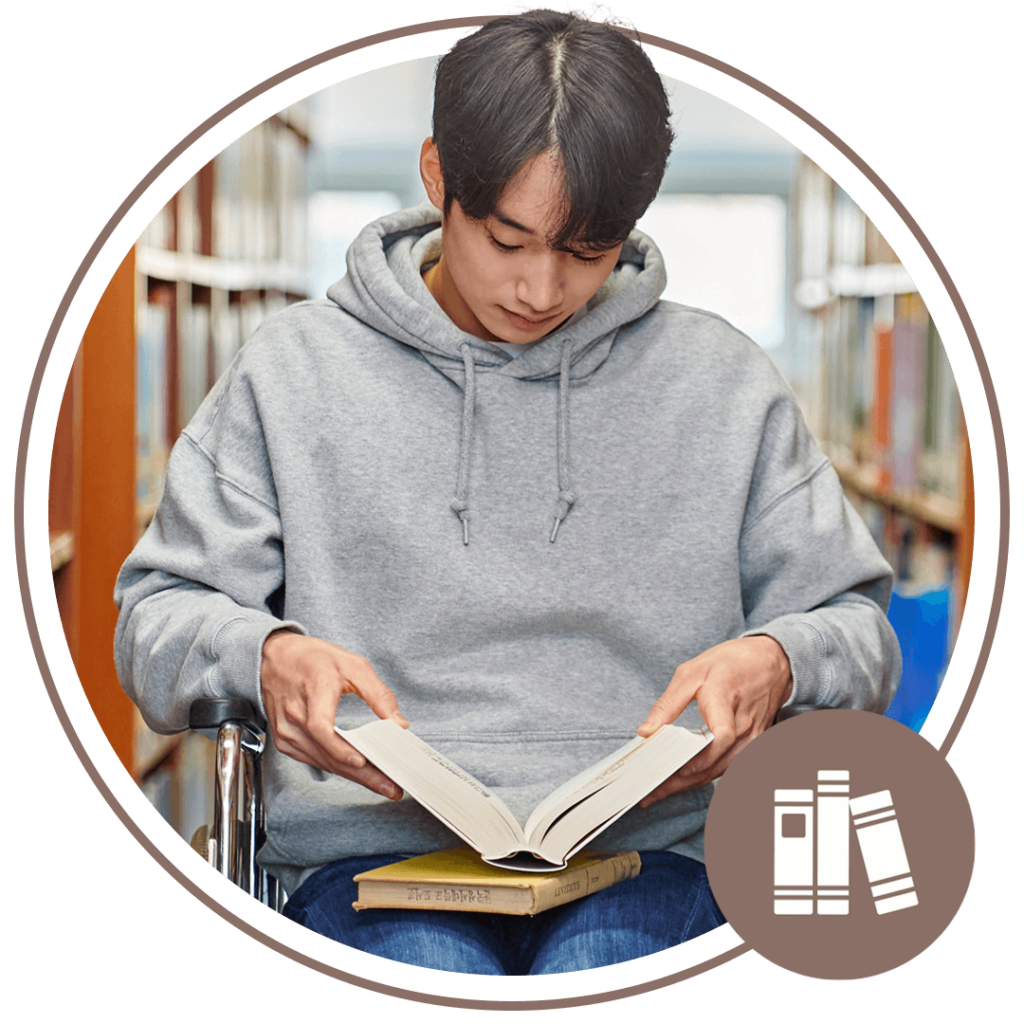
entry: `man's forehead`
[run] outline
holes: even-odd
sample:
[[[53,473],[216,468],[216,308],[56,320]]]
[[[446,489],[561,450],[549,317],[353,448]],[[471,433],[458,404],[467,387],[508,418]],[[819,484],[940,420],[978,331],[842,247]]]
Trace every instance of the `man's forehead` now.
[[[501,223],[516,230],[530,234],[536,233],[533,229],[520,223],[508,215],[499,208],[493,212],[493,217]]]

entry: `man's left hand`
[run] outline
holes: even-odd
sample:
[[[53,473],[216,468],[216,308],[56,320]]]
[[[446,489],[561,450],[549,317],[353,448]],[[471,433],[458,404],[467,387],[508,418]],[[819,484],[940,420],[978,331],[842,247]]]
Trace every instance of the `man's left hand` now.
[[[649,736],[662,725],[673,722],[694,698],[705,723],[714,736],[712,743],[644,798],[639,805],[642,809],[673,793],[705,786],[723,773],[736,755],[753,739],[771,725],[792,687],[791,666],[783,649],[771,636],[758,635],[730,640],[711,648],[677,668],[668,687],[655,703],[647,718],[636,731],[642,736]]]

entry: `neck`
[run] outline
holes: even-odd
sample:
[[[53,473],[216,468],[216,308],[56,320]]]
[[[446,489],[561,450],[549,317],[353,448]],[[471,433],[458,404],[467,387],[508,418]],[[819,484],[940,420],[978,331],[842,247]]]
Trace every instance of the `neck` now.
[[[500,341],[483,326],[465,303],[446,271],[443,254],[438,261],[422,275],[424,282],[431,294],[442,310],[455,325],[465,332],[486,341]]]

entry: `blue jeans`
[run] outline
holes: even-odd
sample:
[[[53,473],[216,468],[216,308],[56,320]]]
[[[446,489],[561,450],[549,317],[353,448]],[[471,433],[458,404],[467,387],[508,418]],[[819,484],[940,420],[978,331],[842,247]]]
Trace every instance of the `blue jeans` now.
[[[355,911],[351,905],[358,895],[353,875],[403,858],[396,854],[342,859],[317,870],[289,899],[283,912],[287,917],[341,943],[392,960],[435,969],[472,974],[513,975],[562,973],[606,966],[658,952],[717,927],[725,921],[711,893],[703,864],[666,851],[641,852],[642,870],[637,877],[533,917],[468,912],[388,909]]]

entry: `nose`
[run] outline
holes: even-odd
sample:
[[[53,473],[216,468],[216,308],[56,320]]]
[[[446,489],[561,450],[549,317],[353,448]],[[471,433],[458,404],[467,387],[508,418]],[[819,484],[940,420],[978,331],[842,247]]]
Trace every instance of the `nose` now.
[[[543,254],[539,253],[532,256],[521,269],[516,289],[516,298],[536,314],[542,314],[555,308],[561,303],[563,295],[563,266],[558,253],[549,250]]]

